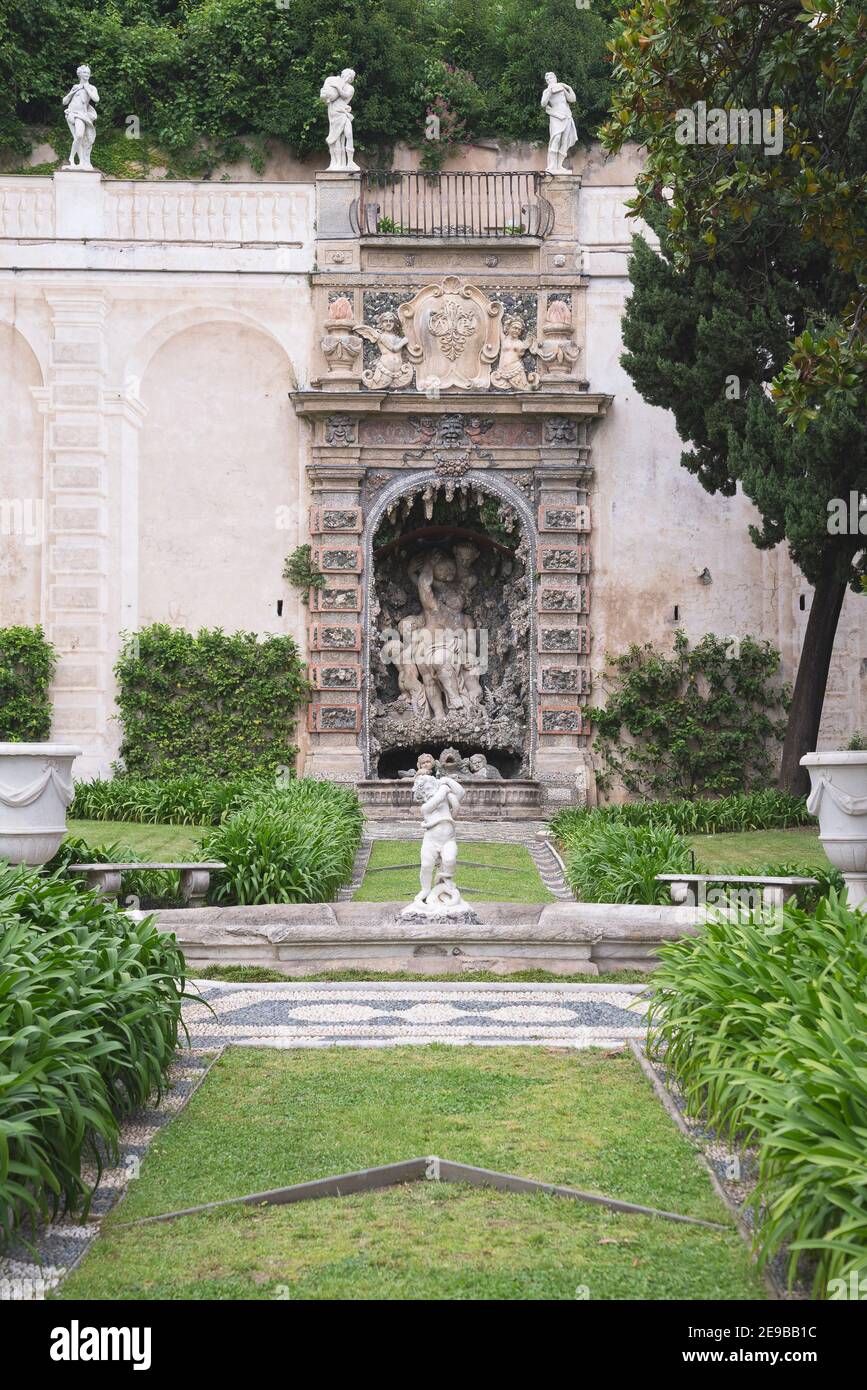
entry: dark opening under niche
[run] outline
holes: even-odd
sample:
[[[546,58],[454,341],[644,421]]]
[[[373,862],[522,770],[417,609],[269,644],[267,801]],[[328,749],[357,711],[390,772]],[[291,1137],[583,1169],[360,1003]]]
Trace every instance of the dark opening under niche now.
[[[401,771],[415,769],[419,755],[424,752],[431,753],[436,757],[443,751],[440,747],[416,746],[389,749],[380,755],[377,766],[377,776],[382,779],[396,779]],[[507,750],[482,748],[468,745],[456,744],[458,751],[463,758],[469,758],[473,753],[484,752],[489,764],[496,768],[505,780],[521,777],[521,757]]]

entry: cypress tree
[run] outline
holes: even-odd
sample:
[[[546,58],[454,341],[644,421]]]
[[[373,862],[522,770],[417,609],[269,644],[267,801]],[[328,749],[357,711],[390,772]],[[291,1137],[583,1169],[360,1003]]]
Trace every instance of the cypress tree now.
[[[710,491],[732,496],[739,484],[758,510],[761,520],[749,530],[755,545],[767,549],[784,541],[814,591],[790,708],[781,769],[781,786],[802,793],[809,780],[799,764],[802,754],[815,748],[838,619],[848,584],[859,592],[865,568],[865,536],[836,526],[834,500],[867,493],[867,426],[862,412],[841,398],[824,403],[804,434],[789,428],[769,397],[767,385],[789,358],[791,340],[813,318],[838,312],[848,293],[822,247],[806,245],[770,213],[762,213],[735,238],[720,243],[710,264],[697,244],[686,268],[674,269],[667,237],[667,211],[663,206],[653,221],[660,238],[660,254],[636,236],[630,266],[632,292],[624,318],[624,366],[643,398],[672,412],[685,449],[680,461]]]

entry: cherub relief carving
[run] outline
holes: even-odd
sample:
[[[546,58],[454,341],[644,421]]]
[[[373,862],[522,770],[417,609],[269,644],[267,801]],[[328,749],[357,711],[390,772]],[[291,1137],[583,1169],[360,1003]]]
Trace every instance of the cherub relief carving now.
[[[379,315],[375,327],[360,324],[357,328],[358,334],[378,347],[380,355],[372,367],[361,374],[365,386],[376,389],[397,389],[409,386],[413,379],[413,365],[404,360],[403,352],[407,345],[407,338],[401,335],[399,321],[396,314],[391,311],[386,311]]]

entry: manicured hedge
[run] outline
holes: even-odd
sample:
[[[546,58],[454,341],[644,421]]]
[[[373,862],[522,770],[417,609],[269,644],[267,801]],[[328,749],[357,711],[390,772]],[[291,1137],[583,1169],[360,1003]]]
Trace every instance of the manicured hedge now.
[[[259,636],[250,632],[226,633],[219,629],[199,631],[197,635],[159,623],[127,637],[115,669],[119,684],[118,705],[123,728],[121,758],[127,773],[150,778],[191,773],[223,778],[293,766],[297,750],[292,740],[298,707],[309,698],[310,689],[299,652],[291,636]]]
[[[708,923],[700,936],[664,946],[653,980],[649,1050],[676,1078],[691,1114],[699,1115],[725,1139],[757,1146],[759,1179],[751,1198],[757,1218],[756,1243],[764,1260],[787,1248],[790,1278],[798,1271],[813,1282],[814,1295],[846,1297],[849,1277],[867,1275],[867,916],[847,909],[835,894],[819,902],[814,916],[787,905],[780,923],[725,921]]]
[[[56,660],[53,647],[47,640],[40,626],[32,627],[17,626],[0,629],[0,741],[45,741],[50,735],[52,713],[49,690]]]
[[[35,1220],[65,1210],[86,1212],[90,1193],[82,1174],[83,1163],[114,1155],[120,1118],[146,1102],[160,1088],[177,1043],[185,965],[174,939],[158,932],[150,918],[138,923],[75,884],[29,868],[0,866],[0,1236],[6,1237],[27,1213]]]

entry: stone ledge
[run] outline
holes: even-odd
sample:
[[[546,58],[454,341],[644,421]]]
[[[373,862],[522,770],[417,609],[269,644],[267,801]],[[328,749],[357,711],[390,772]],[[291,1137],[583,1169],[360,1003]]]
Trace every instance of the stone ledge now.
[[[346,903],[168,910],[154,913],[160,930],[174,933],[191,966],[229,963],[268,966],[290,976],[331,969],[410,970],[420,973],[455,973],[483,969],[503,974],[522,969],[546,969],[553,973],[598,975],[600,969],[652,969],[659,945],[699,931],[702,911],[691,907],[588,904],[526,904],[474,903],[480,924],[409,923],[398,919],[404,903]]]

